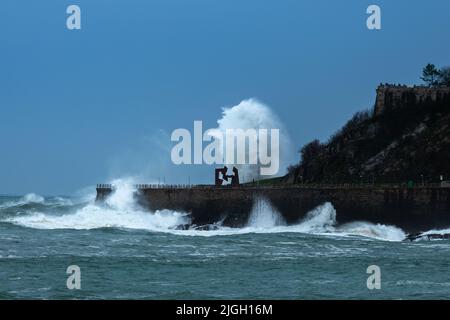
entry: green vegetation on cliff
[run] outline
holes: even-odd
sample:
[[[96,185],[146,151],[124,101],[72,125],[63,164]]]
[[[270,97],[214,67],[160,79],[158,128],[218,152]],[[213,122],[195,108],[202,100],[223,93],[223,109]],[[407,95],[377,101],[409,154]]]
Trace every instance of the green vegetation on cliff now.
[[[419,183],[424,182],[438,182],[442,174],[446,180],[450,180],[450,96],[448,95],[437,101],[429,100],[387,110],[382,114],[375,116],[372,111],[359,112],[341,129],[326,142],[322,143],[317,140],[313,141],[306,145],[300,150],[301,160],[298,164],[290,167],[287,174],[284,178],[284,182],[291,183],[397,183],[412,181]]]

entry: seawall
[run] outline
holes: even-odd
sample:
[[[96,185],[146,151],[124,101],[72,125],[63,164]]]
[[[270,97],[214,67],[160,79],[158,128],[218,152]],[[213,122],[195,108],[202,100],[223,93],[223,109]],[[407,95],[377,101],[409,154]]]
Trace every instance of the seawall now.
[[[289,224],[297,223],[311,210],[325,202],[330,202],[336,210],[338,223],[358,221],[396,225],[409,232],[416,232],[434,229],[450,227],[450,188],[432,187],[368,187],[364,186],[346,187],[311,187],[294,186],[290,187],[267,187],[261,188],[241,187],[237,188],[191,187],[182,188],[166,187],[152,187],[138,188],[135,194],[136,201],[142,206],[150,211],[165,209],[190,212],[193,224],[200,225],[209,224],[223,220],[224,225],[235,227],[240,227],[245,225],[256,201],[261,198],[268,200],[275,209],[279,211]],[[111,187],[97,187],[97,200],[101,201],[112,192]]]

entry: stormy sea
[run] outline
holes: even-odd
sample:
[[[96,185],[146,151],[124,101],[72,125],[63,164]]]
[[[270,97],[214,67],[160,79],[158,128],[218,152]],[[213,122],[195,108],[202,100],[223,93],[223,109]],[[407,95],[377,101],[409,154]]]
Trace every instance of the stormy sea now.
[[[0,196],[0,299],[432,299],[447,299],[450,295],[450,241],[445,239],[428,241],[424,238],[405,242],[406,233],[397,227],[357,221],[343,225],[339,224],[339,214],[330,203],[325,203],[311,211],[306,217],[294,225],[286,225],[281,216],[262,199],[252,212],[246,228],[221,227],[220,221],[206,228],[179,228],[189,224],[189,213],[168,211],[146,212],[133,202],[133,187],[123,182],[104,204],[95,203],[95,192],[69,197],[50,197],[33,194],[21,196]],[[67,286],[67,268],[74,265],[80,268],[80,289],[69,290]],[[367,283],[370,276],[366,269],[374,265],[380,267],[381,289],[369,289]],[[449,230],[431,230],[433,234],[450,232]]]

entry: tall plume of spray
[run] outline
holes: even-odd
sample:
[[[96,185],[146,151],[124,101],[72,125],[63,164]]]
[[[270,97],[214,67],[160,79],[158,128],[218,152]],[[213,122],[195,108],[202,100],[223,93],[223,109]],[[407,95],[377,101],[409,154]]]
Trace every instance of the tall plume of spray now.
[[[253,129],[267,129],[269,134],[268,139],[270,142],[270,129],[279,129],[280,137],[278,147],[280,151],[280,157],[279,161],[280,165],[278,175],[283,174],[292,156],[292,146],[291,141],[283,124],[275,113],[266,105],[256,99],[253,98],[244,100],[237,105],[232,107],[226,107],[222,109],[222,117],[217,121],[218,127],[210,131],[210,135],[220,140],[220,137],[225,137],[227,129],[240,129],[244,130]],[[249,181],[260,178],[260,174],[259,165],[245,164],[243,165],[237,165],[240,171],[240,176],[241,180]],[[249,157],[249,148],[245,148],[245,155],[248,160]],[[269,155],[273,147],[269,142],[268,147]],[[240,151],[235,148],[235,158]],[[218,129],[221,133],[220,135],[216,134]],[[220,141],[222,146],[225,141]]]
[[[178,166],[173,164],[170,158],[173,145],[169,133],[162,129],[158,129],[147,136],[139,138],[125,147],[120,153],[115,155],[108,160],[109,181],[120,177],[133,177],[136,183],[187,183],[186,177],[196,177],[194,181],[204,180],[209,182],[211,178],[210,167],[207,171],[191,166]],[[223,108],[221,116],[217,121],[217,127],[207,133],[221,142],[220,137],[224,137],[227,129],[241,129],[245,130],[252,129],[268,129],[270,142],[270,129],[279,129],[280,136],[279,143],[280,156],[278,176],[283,174],[288,165],[294,161],[295,153],[286,130],[279,118],[268,106],[255,99],[242,100],[237,106]],[[259,178],[259,165],[239,165],[241,182]],[[268,147],[270,154],[271,146],[269,142]],[[233,164],[226,165],[231,169]],[[237,159],[237,152],[235,147],[235,156]],[[216,135],[219,130],[222,134]],[[250,159],[247,153],[246,159]]]

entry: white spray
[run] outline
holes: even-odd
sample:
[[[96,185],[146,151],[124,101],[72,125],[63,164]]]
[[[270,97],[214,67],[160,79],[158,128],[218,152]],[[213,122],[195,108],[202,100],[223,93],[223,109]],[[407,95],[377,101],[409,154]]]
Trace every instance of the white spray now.
[[[273,208],[267,200],[263,198],[257,198],[254,203],[254,205],[250,214],[248,222],[247,227],[251,228],[262,229],[267,229],[279,226],[287,225],[279,212]]]
[[[7,219],[7,221],[28,227],[40,229],[81,229],[114,228],[139,229],[155,231],[165,231],[190,222],[187,214],[179,212],[167,210],[162,210],[154,212],[150,212],[143,210],[136,205],[133,194],[135,190],[132,179],[119,179],[112,182],[115,186],[115,190],[111,196],[107,198],[104,204],[97,204],[93,201],[89,202],[83,207],[70,214],[58,215],[58,213],[50,213],[34,212],[28,215],[15,217]]]
[[[271,149],[277,147],[280,152],[279,157],[279,165],[280,169],[279,174],[283,173],[284,168],[287,166],[288,161],[290,161],[288,152],[292,149],[290,139],[282,123],[276,114],[266,105],[255,99],[248,99],[241,102],[237,105],[230,108],[223,108],[222,117],[217,121],[218,127],[212,130],[210,134],[218,138],[226,136],[227,130],[234,130],[238,129],[247,130],[252,129],[256,130],[263,129],[267,129],[269,134],[268,137],[270,141],[270,129],[278,129],[280,134],[279,141],[277,146],[268,145],[268,151],[271,155]],[[260,174],[259,165],[245,164],[247,165],[239,165],[241,179],[248,181],[254,179],[258,179]],[[246,154],[241,156],[245,158],[258,158],[257,150],[245,150]],[[217,130],[221,131],[221,135],[213,134]],[[235,149],[235,154],[242,151]]]
[[[116,189],[103,205],[97,204],[93,201],[87,203],[79,209],[74,209],[74,212],[61,215],[57,212],[29,212],[25,215],[21,215],[7,218],[3,221],[9,222],[27,227],[41,229],[86,229],[109,228],[139,229],[160,232],[167,232],[180,235],[201,236],[231,235],[249,233],[298,233],[327,235],[344,237],[354,235],[391,241],[402,241],[406,235],[402,230],[395,227],[365,222],[355,222],[337,226],[336,219],[336,212],[331,203],[326,203],[309,212],[298,224],[288,226],[280,214],[270,203],[267,199],[258,198],[255,202],[247,224],[244,228],[231,228],[218,225],[218,229],[209,231],[197,230],[176,230],[178,226],[190,223],[189,214],[170,210],[162,210],[154,212],[149,212],[142,209],[135,203],[133,195],[135,191],[132,179],[113,180]],[[28,201],[34,201],[41,200],[40,196],[27,196]]]

